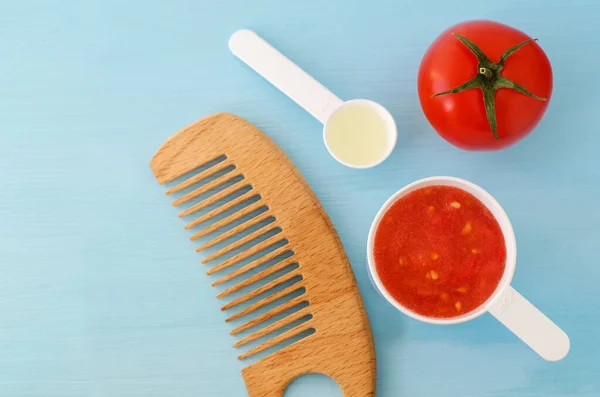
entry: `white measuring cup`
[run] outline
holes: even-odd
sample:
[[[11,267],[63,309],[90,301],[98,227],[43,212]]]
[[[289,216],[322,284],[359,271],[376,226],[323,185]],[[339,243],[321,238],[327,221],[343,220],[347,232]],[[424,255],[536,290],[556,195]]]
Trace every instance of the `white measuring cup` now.
[[[255,32],[248,30],[239,30],[232,35],[229,41],[229,47],[232,53],[303,108],[324,125],[323,132],[323,138],[328,151],[337,161],[349,167],[356,168],[369,168],[377,165],[384,161],[391,153],[395,146],[397,138],[397,127],[391,114],[381,105],[373,101],[362,99],[343,101],[260,37]],[[333,130],[332,122],[337,116],[354,111],[369,109],[372,114],[380,118],[381,124],[385,126],[386,146],[376,157],[367,162],[353,162],[347,159],[342,159],[333,144],[331,137]],[[344,139],[352,140],[351,135]],[[350,146],[354,142],[347,142]],[[364,131],[365,135],[370,132]]]
[[[457,324],[476,318],[487,312],[491,314],[543,358],[549,361],[557,361],[562,359],[567,355],[570,348],[570,341],[567,334],[526,299],[510,285],[513,277],[516,265],[516,241],[512,226],[507,215],[501,206],[490,194],[480,187],[468,181],[452,177],[432,177],[419,180],[408,185],[398,191],[387,200],[380,209],[372,223],[368,237],[367,252],[368,270],[374,285],[380,294],[397,309],[403,313],[417,320],[433,324]],[[383,285],[376,270],[373,252],[375,233],[381,219],[391,206],[401,197],[415,190],[431,185],[444,185],[460,188],[475,196],[490,210],[500,225],[506,245],[506,263],[504,273],[494,293],[480,306],[472,311],[456,317],[448,318],[435,318],[424,316],[414,312],[395,300]]]

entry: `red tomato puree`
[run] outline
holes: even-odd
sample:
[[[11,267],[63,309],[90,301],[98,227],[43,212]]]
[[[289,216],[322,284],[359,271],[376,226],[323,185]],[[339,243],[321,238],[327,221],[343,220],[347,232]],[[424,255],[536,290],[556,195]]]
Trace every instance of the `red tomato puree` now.
[[[474,310],[486,301],[495,290],[503,275],[506,259],[505,241],[499,224],[487,207],[470,193],[458,188],[446,186],[429,186],[412,192],[402,197],[391,206],[379,222],[374,239],[374,255],[376,270],[383,285],[395,300],[414,312],[429,317],[446,318],[459,316]]]

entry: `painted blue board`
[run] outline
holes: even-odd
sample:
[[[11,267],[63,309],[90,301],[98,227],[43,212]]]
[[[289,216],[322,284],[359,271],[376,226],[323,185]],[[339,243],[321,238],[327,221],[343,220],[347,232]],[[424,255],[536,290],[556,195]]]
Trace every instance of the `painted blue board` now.
[[[260,127],[286,151],[314,189],[339,232],[353,266],[372,324],[378,359],[378,396],[508,396],[600,396],[599,282],[600,278],[600,171],[598,122],[600,81],[595,73],[600,60],[600,4],[597,0],[417,1],[377,0],[284,1],[270,0],[189,1],[1,1],[0,7],[0,397],[71,397],[246,396],[230,331],[200,259],[147,165],[156,148],[173,132],[214,111],[233,111]],[[401,315],[379,297],[369,284],[364,263],[368,227],[380,205],[397,189],[418,178],[441,174],[457,175],[482,185],[503,204],[513,223],[520,248],[514,286],[565,329],[573,341],[570,355],[560,363],[546,363],[488,315],[459,326],[440,327],[418,323]],[[471,18],[491,18],[509,24],[537,37],[553,64],[556,88],[546,115],[535,132],[515,147],[496,153],[462,152],[438,138],[421,113],[416,92],[416,73],[422,54],[433,39],[449,25]],[[360,172],[339,166],[325,151],[318,122],[230,55],[226,44],[231,32],[241,28],[254,29],[344,99],[365,97],[383,103],[396,118],[399,129],[398,147],[384,165]],[[334,383],[322,377],[305,377],[291,384],[285,397],[342,395]]]

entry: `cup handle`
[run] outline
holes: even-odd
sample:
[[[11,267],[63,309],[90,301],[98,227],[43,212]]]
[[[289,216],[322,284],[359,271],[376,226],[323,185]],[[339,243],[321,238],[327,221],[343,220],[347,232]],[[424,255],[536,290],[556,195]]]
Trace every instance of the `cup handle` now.
[[[509,285],[489,308],[489,312],[544,359],[550,361],[558,361],[564,358],[567,354],[570,348],[570,340],[566,333],[514,289]]]
[[[232,53],[303,108],[324,125],[334,110],[344,102],[255,33],[249,30],[239,30],[232,35],[229,41],[229,47]]]

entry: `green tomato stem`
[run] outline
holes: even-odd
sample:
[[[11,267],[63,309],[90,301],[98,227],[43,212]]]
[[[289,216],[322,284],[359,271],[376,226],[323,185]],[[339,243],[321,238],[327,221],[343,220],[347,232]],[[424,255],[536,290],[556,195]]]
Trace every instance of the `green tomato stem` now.
[[[521,85],[501,76],[506,60],[525,45],[537,41],[537,39],[529,39],[512,47],[503,53],[499,63],[492,62],[487,56],[475,43],[463,36],[455,34],[453,35],[477,57],[478,63],[477,68],[478,72],[476,76],[464,83],[450,90],[444,91],[431,96],[434,97],[450,94],[456,94],[469,89],[478,88],[482,90],[484,105],[487,119],[495,139],[498,140],[495,103],[495,94],[498,89],[503,88],[508,88],[534,99],[542,101],[546,101],[548,99],[534,95]]]

